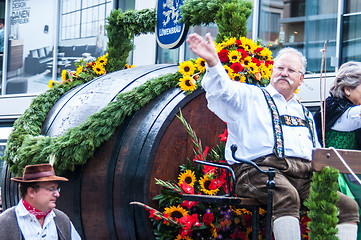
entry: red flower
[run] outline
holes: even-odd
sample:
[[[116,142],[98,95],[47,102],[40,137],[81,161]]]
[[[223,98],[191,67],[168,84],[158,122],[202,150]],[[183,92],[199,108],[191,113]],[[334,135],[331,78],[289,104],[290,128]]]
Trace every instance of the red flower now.
[[[185,226],[180,230],[180,234],[183,239],[186,236],[191,236],[193,230],[192,229],[191,230],[192,226],[197,226],[197,227],[201,226],[201,225],[198,220],[198,215],[196,214],[192,214],[194,215],[188,215],[183,217],[178,220],[179,223]]]
[[[192,187],[184,181],[183,182],[181,186],[180,186],[182,190],[186,193],[190,194],[194,194],[194,188]]]
[[[252,58],[252,62],[256,63],[257,66],[260,66],[261,62],[256,58]]]
[[[242,58],[246,58],[248,55],[247,51],[246,51],[243,49],[240,48],[236,50],[241,53],[242,57]]]
[[[224,49],[222,49],[218,54],[218,56],[221,62],[224,63],[228,62],[229,58],[228,57],[228,50]]]
[[[266,61],[265,66],[268,67],[269,65],[273,65],[273,61]]]
[[[203,154],[200,154],[196,155],[194,159],[193,160],[193,161],[198,160],[199,160],[203,161],[203,159],[204,161],[203,156],[206,157],[209,150],[209,147],[206,146],[204,151]]]
[[[192,207],[197,205],[199,203],[195,201],[184,201],[179,205],[182,207],[183,207],[187,209],[191,209]]]
[[[228,136],[228,132],[227,128],[225,128],[224,133],[219,135],[218,137],[222,138],[219,140],[221,141],[227,141]]]
[[[244,68],[240,63],[236,62],[237,63],[233,63],[230,67],[235,73],[241,72]]]
[[[205,175],[210,174],[208,173],[213,173],[217,171],[217,169],[218,168],[214,167],[208,165],[204,165],[203,172]]]
[[[254,53],[258,53],[262,51],[263,49],[264,48],[258,47],[255,51],[254,49]]]
[[[213,213],[205,213],[203,216],[203,221],[205,225],[209,225],[210,224],[214,221],[214,217]]]
[[[236,42],[237,46],[241,46],[242,44],[241,40],[236,40]]]
[[[150,214],[149,218],[154,218],[156,220],[160,220],[161,218],[156,215],[156,213],[157,211],[153,209],[151,209],[149,210]]]

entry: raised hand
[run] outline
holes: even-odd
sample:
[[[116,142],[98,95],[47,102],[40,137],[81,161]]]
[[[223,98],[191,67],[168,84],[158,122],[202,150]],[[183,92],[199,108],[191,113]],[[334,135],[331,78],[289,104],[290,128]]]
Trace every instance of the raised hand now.
[[[207,63],[209,67],[213,67],[217,64],[219,60],[215,45],[210,33],[206,33],[206,39],[202,38],[201,36],[196,33],[193,33],[188,36],[187,40],[186,40],[189,45],[190,50],[198,56],[204,59]]]

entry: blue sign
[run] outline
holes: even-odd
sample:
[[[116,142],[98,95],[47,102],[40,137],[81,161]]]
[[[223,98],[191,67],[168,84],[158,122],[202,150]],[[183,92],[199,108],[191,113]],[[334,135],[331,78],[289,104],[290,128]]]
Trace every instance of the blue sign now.
[[[183,42],[185,38],[187,31],[185,28],[184,24],[179,22],[181,18],[179,7],[183,4],[183,0],[157,0],[157,27],[156,25],[157,40],[158,44],[163,48],[167,49],[171,49],[179,47]]]

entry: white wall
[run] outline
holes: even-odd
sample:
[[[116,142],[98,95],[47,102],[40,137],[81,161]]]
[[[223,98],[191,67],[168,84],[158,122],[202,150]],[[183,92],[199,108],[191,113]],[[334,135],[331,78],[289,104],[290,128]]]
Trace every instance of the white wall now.
[[[156,38],[155,34],[146,34],[148,35],[144,35],[138,36],[134,38],[134,42],[135,48],[133,54],[133,64],[136,66],[155,64],[156,50]],[[135,3],[135,9],[137,10],[149,8],[156,8],[156,0],[136,0]]]
[[[56,0],[28,0],[25,7],[30,8],[29,22],[23,24],[13,25],[11,31],[16,31],[17,27],[17,33],[18,39],[23,39],[24,49],[24,58],[28,54],[30,50],[46,46],[52,46],[53,42],[55,21],[55,12]],[[44,28],[45,24],[49,26],[49,30],[48,34],[44,33]]]

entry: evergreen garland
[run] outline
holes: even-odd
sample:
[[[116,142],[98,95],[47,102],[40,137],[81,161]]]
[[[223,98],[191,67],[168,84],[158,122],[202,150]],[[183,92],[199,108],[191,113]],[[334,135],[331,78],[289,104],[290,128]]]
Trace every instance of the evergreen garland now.
[[[252,11],[253,5],[253,1],[245,0],[206,0],[202,1],[196,0],[186,0],[181,7],[182,21],[186,26],[193,26],[205,24],[207,25],[214,22],[218,25],[218,33],[216,38],[216,42],[222,42],[226,38],[234,37],[238,39],[242,36],[246,36],[247,34],[246,22]]]
[[[337,232],[336,226],[338,222],[337,213],[337,208],[335,205],[338,199],[337,191],[339,187],[337,182],[339,171],[336,169],[330,167],[326,167],[320,172],[315,172],[312,177],[312,181],[310,189],[310,194],[309,198],[305,201],[304,205],[310,210],[308,215],[311,220],[308,226],[310,230],[309,237],[313,240],[336,240],[338,239],[335,235]]]
[[[124,14],[121,9],[112,11],[108,19],[108,24],[106,27],[108,38],[108,43],[107,50],[109,58],[108,63],[106,68],[107,72],[111,72],[116,71],[122,69],[127,62],[128,57],[130,52],[134,49],[133,38],[141,34],[153,33],[155,30],[157,20],[156,19],[156,9],[131,10],[127,10]]]
[[[12,172],[21,175],[25,166],[29,164],[48,163],[53,157],[54,161],[54,168],[57,172],[61,173],[66,170],[74,170],[75,165],[84,165],[88,159],[92,157],[97,147],[110,138],[118,126],[123,122],[125,118],[131,115],[164,91],[176,85],[180,77],[179,73],[174,74],[168,74],[149,81],[129,92],[120,93],[116,96],[116,100],[110,103],[100,111],[92,115],[82,124],[69,130],[61,136],[55,137],[44,136],[40,135],[41,127],[47,113],[55,102],[47,104],[39,104],[41,99],[45,101],[50,94],[59,89],[65,89],[62,85],[54,90],[49,90],[42,96],[34,102],[22,117],[18,119],[14,125],[15,130],[11,135],[7,149],[4,156],[9,165]],[[46,106],[39,110],[38,106]],[[66,91],[58,91],[63,94]],[[37,115],[41,116],[38,119]],[[29,116],[31,120],[28,121]]]

